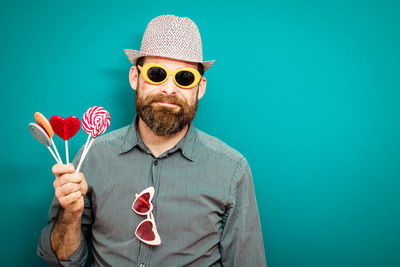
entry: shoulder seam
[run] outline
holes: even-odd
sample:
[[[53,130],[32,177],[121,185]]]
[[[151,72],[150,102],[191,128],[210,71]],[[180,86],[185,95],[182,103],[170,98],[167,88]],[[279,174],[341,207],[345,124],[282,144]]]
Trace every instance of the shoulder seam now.
[[[196,135],[195,137],[195,141],[197,141],[197,143],[208,149],[208,150],[223,156],[231,159],[235,162],[236,162],[240,163],[244,157],[241,153],[237,151],[222,141],[216,138],[217,140],[221,142],[228,147],[233,150],[238,154],[238,158],[234,157],[234,156],[224,152],[225,151],[221,151],[214,149],[210,146],[206,144]],[[198,131],[200,130],[195,129]],[[213,138],[215,138],[214,136]]]
[[[93,143],[93,147],[97,145],[98,145],[111,142],[116,140],[119,139],[123,138],[126,134],[126,132],[129,127],[129,125],[124,127],[123,127],[119,129],[115,130],[116,131],[119,131],[119,133],[115,133],[113,134],[114,130],[113,132],[111,132],[106,136],[104,138],[100,137],[100,140],[95,140],[98,141]]]

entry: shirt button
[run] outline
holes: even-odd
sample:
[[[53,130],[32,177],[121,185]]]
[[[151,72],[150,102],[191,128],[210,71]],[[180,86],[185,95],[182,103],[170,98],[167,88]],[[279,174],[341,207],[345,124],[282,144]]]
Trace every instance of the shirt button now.
[[[155,166],[159,165],[158,164],[158,160],[155,160],[154,163]],[[142,266],[144,267],[144,265]]]

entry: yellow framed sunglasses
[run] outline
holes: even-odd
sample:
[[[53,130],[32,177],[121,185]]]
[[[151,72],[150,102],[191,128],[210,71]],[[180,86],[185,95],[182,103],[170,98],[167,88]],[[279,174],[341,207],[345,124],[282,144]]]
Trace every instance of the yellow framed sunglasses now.
[[[152,84],[157,85],[164,83],[171,75],[175,83],[175,84],[182,88],[187,89],[192,88],[200,82],[201,76],[197,69],[191,68],[183,68],[172,71],[160,64],[154,63],[147,63],[142,66],[138,65],[139,70],[140,70],[143,77],[146,81]]]

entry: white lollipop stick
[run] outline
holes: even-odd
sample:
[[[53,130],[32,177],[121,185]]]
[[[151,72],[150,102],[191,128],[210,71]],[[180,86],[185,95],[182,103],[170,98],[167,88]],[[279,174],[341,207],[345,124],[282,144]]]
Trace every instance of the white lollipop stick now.
[[[69,164],[69,160],[68,145],[68,140],[65,140],[65,144],[66,158],[66,164],[68,165]]]
[[[88,148],[90,142],[91,136],[90,134],[89,134],[83,150],[78,166],[78,169],[77,167],[76,172],[78,172],[83,161],[84,157],[85,157],[87,152],[86,152]]]
[[[55,155],[50,146],[46,146],[49,150],[52,155],[58,164],[60,163],[58,160],[58,159]]]
[[[90,141],[91,137],[91,136],[89,133],[88,138],[85,144],[84,151],[86,151]]]
[[[90,142],[91,136],[89,133],[88,138],[85,144],[81,157],[79,162],[78,167],[76,170],[76,172],[78,172],[85,156],[86,156],[86,152]]]
[[[85,145],[84,151],[83,151],[81,156],[80,161],[77,168],[75,172],[79,172],[81,165],[87,154],[95,139],[94,138],[90,140],[90,139],[91,135],[90,133],[89,136]],[[102,126],[106,124],[107,121],[105,120],[102,125]],[[91,141],[89,143],[89,145],[87,145],[89,140]]]
[[[87,154],[94,141],[94,139],[92,139],[87,147],[87,149],[84,149],[84,151],[82,153],[78,166],[75,172],[79,172],[81,165]]]
[[[59,163],[63,164],[62,160],[60,156],[56,146],[52,138],[51,141],[52,144],[58,159],[58,163]]]

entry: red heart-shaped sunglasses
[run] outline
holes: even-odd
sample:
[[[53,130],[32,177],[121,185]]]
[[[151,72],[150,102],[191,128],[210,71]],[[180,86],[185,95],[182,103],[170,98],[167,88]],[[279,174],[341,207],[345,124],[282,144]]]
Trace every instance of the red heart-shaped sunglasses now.
[[[143,242],[149,245],[157,245],[161,244],[161,240],[157,230],[153,214],[152,215],[153,205],[151,201],[154,195],[154,187],[151,186],[147,188],[140,193],[135,195],[135,199],[133,203],[132,208],[137,214],[147,216],[147,218],[138,225],[135,231],[136,237]]]

